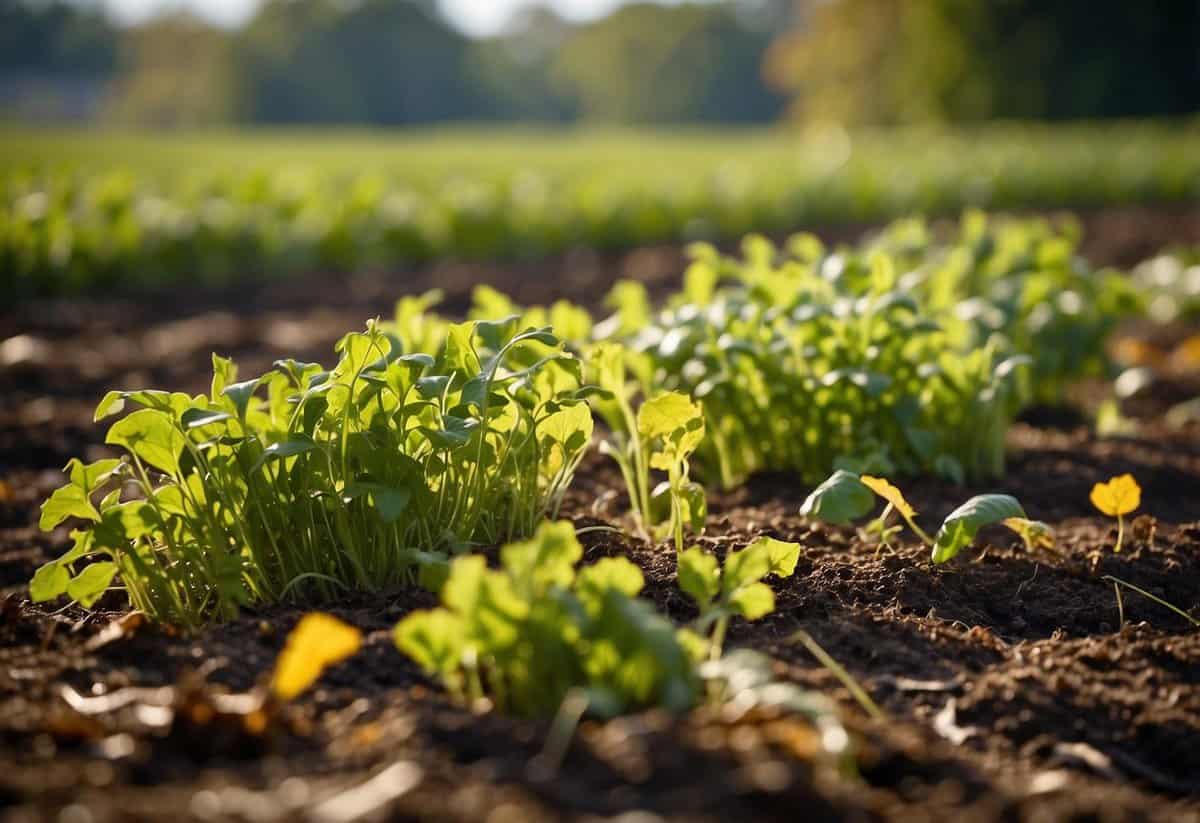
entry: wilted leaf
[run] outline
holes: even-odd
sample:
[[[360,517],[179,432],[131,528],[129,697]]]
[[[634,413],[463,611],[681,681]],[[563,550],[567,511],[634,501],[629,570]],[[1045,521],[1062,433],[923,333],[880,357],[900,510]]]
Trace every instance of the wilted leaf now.
[[[877,495],[890,504],[907,519],[915,517],[916,513],[912,506],[907,502],[899,488],[883,478],[865,475],[860,478],[861,482]]]

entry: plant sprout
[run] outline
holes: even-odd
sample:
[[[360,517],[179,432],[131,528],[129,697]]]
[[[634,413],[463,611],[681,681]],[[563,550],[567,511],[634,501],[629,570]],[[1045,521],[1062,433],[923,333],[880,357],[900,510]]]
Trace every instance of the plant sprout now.
[[[1124,515],[1134,512],[1141,504],[1141,488],[1131,474],[1126,473],[1112,478],[1108,481],[1096,483],[1090,493],[1090,501],[1100,512],[1108,516],[1118,518],[1118,533],[1113,552],[1120,553],[1123,545],[1124,529]]]

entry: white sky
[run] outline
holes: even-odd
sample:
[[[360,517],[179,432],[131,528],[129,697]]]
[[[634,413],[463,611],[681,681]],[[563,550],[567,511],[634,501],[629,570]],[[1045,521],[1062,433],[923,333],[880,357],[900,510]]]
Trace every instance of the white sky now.
[[[587,19],[604,15],[625,0],[437,0],[447,17],[463,30],[472,35],[492,34],[499,30],[514,11],[522,7],[540,3],[553,7],[571,19]],[[236,25],[248,19],[256,4],[256,0],[100,0],[118,21],[129,23],[139,22],[165,10],[187,8],[214,22],[226,25]]]

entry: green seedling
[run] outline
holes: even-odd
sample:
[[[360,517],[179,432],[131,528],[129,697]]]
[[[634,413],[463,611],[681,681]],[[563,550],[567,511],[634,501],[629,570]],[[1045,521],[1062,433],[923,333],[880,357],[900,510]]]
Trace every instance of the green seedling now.
[[[794,573],[800,552],[800,545],[762,536],[742,550],[729,553],[722,567],[715,556],[699,547],[692,547],[678,554],[678,576],[680,588],[697,604],[699,615],[694,625],[696,632],[708,638],[708,658],[713,661],[721,657],[730,618],[739,617],[752,621],[760,619],[774,611],[775,603],[774,593],[763,580],[769,576],[789,577]]]
[[[843,525],[868,514],[873,507],[873,500],[863,496],[863,491],[874,493],[887,502],[884,512],[876,522],[875,531],[886,539],[896,532],[886,525],[887,516],[897,511],[914,533],[932,552],[931,559],[934,564],[946,563],[973,541],[978,531],[985,526],[998,523],[1006,525],[1021,535],[1028,546],[1035,535],[1044,535],[1045,525],[1028,520],[1019,502],[1011,495],[991,494],[975,496],[949,514],[933,538],[916,523],[916,512],[896,486],[881,477],[861,476],[840,469],[813,491],[802,505],[800,513],[804,516],[836,524]]]
[[[193,627],[253,603],[325,601],[349,589],[372,590],[395,585],[437,585],[451,557],[476,546],[530,534],[543,518],[554,515],[592,433],[592,419],[581,390],[579,362],[548,329],[523,329],[512,319],[447,325],[437,355],[408,351],[399,338],[377,323],[340,340],[335,368],[282,359],[270,373],[239,383],[234,363],[215,356],[211,394],[199,396],[148,390],[109,393],[97,408],[97,421],[133,409],[110,426],[106,442],[124,452],[122,459],[67,465],[70,481],[43,505],[41,527],[51,530],[68,519],[85,524],[73,532],[73,549],[36,572],[30,594],[39,601],[66,595],[87,607],[118,577],[134,607],[151,618]]]
[[[583,553],[570,522],[544,523],[530,540],[506,545],[500,550],[500,570],[489,570],[481,556],[455,558],[440,593],[442,607],[410,614],[395,627],[396,645],[458,698],[470,702],[486,697],[502,710],[522,715],[552,717],[571,694],[581,694],[591,714],[610,717],[634,708],[657,705],[674,710],[690,708],[699,693],[695,667],[699,661],[701,641],[685,629],[677,631],[645,601],[636,598],[643,586],[642,572],[626,558],[605,558],[588,567],[576,568]]]
[[[690,479],[689,458],[704,439],[705,421],[701,405],[676,392],[665,393],[643,402],[636,414],[629,399],[630,389],[626,368],[627,350],[617,344],[600,344],[588,351],[589,375],[604,394],[593,395],[593,402],[610,429],[612,437],[601,442],[600,450],[618,463],[627,487],[635,520],[642,533],[657,531],[673,536],[677,552],[683,550],[685,528],[701,531],[708,515],[703,487]],[[651,489],[650,469],[666,472],[667,479]]]

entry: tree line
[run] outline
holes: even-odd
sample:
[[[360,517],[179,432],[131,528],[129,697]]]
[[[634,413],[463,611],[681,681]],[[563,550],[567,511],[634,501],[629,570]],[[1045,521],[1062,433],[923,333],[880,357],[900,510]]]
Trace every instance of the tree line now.
[[[469,39],[440,16],[435,0],[265,0],[246,26],[230,31],[178,13],[123,30],[80,0],[0,0],[0,91],[15,78],[41,78],[37,94],[53,93],[55,78],[103,79],[104,99],[95,116],[141,125],[184,126],[230,123],[402,125],[462,121],[657,123],[757,123],[788,117],[859,124],[978,120],[994,118],[1057,119],[1188,114],[1200,110],[1200,5],[1193,0],[1050,0],[727,0],[666,6],[643,1],[625,5],[600,20],[575,24],[540,6],[521,11],[500,35]]]

